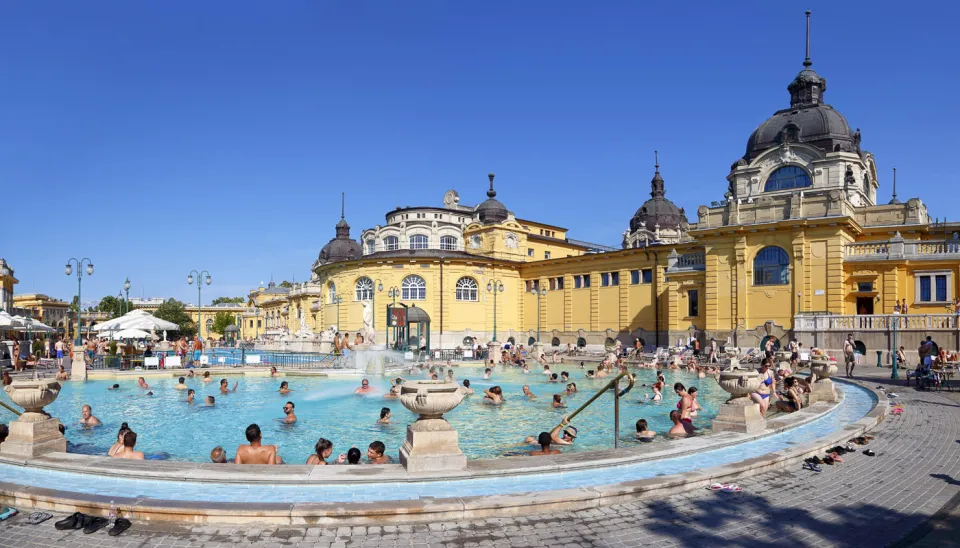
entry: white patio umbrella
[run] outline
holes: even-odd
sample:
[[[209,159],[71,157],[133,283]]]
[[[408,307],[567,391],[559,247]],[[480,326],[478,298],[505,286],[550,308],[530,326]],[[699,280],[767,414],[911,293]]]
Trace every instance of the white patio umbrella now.
[[[125,339],[151,339],[156,337],[151,333],[138,329],[127,328],[116,332],[112,334],[112,338],[116,340]]]
[[[123,316],[99,324],[94,328],[98,331],[114,331],[120,329],[134,328],[146,331],[161,330],[179,330],[179,325],[156,317],[143,310],[138,309],[130,312]]]
[[[4,310],[0,310],[0,328],[9,329],[16,329],[24,325],[23,318],[16,316],[12,316]]]

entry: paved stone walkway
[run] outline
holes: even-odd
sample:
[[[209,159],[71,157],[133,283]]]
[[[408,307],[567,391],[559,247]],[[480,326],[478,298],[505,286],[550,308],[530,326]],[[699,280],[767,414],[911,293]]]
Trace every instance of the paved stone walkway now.
[[[283,546],[362,547],[387,546],[456,547],[505,546],[732,546],[865,546],[911,545],[956,546],[960,539],[956,532],[956,509],[960,494],[960,398],[957,393],[932,393],[896,386],[906,412],[889,418],[872,433],[877,437],[868,446],[878,454],[872,458],[859,453],[847,455],[845,463],[826,467],[819,475],[799,468],[758,474],[740,482],[745,492],[735,495],[698,490],[661,499],[581,511],[524,517],[404,526],[323,528],[210,526],[187,527],[139,522],[121,537],[110,538],[103,531],[90,535],[56,531],[51,521],[38,526],[24,525],[22,515],[0,524],[0,547],[98,546],[117,547],[166,546],[278,547]],[[876,382],[888,386],[889,370],[863,368],[862,375],[877,376]]]

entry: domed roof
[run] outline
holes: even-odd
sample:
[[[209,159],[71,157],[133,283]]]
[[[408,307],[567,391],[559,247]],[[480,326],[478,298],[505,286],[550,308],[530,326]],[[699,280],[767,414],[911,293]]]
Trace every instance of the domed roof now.
[[[493,186],[495,174],[491,173],[488,175],[490,183],[490,188],[487,192],[488,199],[477,206],[476,211],[479,221],[484,224],[495,224],[505,221],[508,217],[508,210],[501,202],[495,199],[496,193]]]
[[[341,220],[335,225],[336,237],[328,242],[322,249],[318,257],[318,261],[320,265],[346,260],[351,260],[362,256],[362,247],[357,241],[350,238],[350,225],[345,221],[343,207],[342,203]]]
[[[651,232],[655,232],[657,225],[662,228],[679,226],[688,222],[683,209],[678,207],[671,201],[665,198],[665,188],[664,181],[659,172],[658,160],[655,165],[655,173],[651,183],[651,198],[642,204],[630,221],[630,231],[635,232],[643,228]]]
[[[807,16],[807,54],[803,63],[804,67],[787,87],[791,97],[790,108],[778,111],[755,129],[748,140],[744,159],[750,161],[760,155],[763,151],[780,146],[783,142],[796,142],[809,144],[819,148],[825,153],[837,151],[852,152],[859,152],[859,133],[853,133],[842,114],[823,102],[823,95],[827,88],[826,80],[811,68],[812,64],[809,54],[809,10]]]

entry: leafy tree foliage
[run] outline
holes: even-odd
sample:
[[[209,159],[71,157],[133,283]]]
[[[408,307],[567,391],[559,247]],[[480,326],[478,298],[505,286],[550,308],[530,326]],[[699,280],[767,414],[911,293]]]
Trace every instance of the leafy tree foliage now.
[[[247,300],[243,297],[218,297],[212,301],[210,305],[227,304],[244,304]]]
[[[237,324],[235,316],[225,311],[219,311],[215,315],[213,324],[211,331],[219,334],[224,335],[226,327]]]
[[[152,314],[156,317],[177,324],[180,328],[179,334],[190,337],[194,336],[196,332],[195,322],[185,310],[184,304],[176,299],[170,298],[158,307],[158,309]]]

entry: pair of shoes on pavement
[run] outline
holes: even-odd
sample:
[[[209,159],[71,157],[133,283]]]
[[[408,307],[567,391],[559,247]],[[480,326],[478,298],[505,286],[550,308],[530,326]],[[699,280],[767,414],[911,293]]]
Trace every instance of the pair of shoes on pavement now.
[[[55,523],[56,530],[70,530],[83,529],[84,534],[91,534],[109,525],[110,521],[106,518],[94,516],[90,516],[77,512]],[[124,518],[116,518],[114,525],[108,532],[108,536],[117,536],[131,527],[131,522]]]

